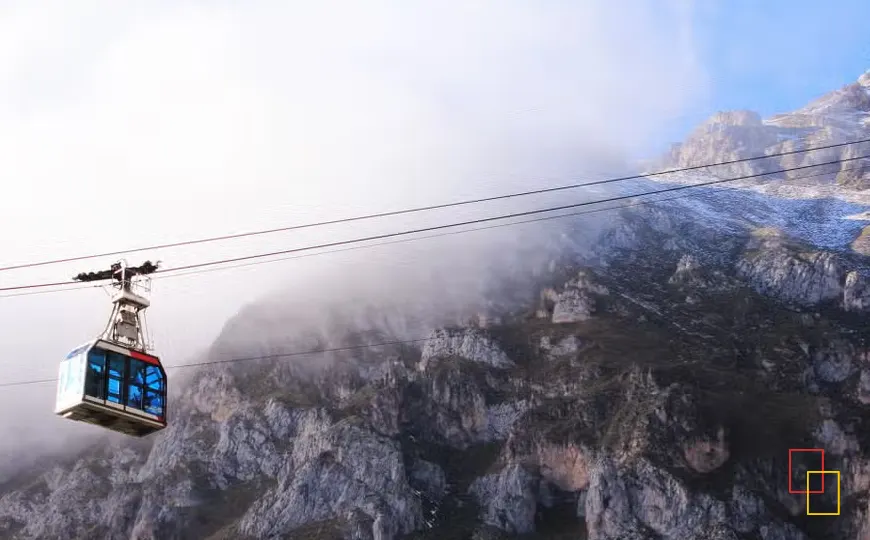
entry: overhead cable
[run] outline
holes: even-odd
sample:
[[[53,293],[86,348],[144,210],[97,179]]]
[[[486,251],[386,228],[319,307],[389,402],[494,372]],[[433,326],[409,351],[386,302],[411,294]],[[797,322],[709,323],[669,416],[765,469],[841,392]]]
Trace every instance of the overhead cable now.
[[[273,263],[324,255],[365,249],[461,234],[558,219],[609,211],[644,206],[649,206],[693,196],[704,197],[715,195],[723,191],[735,191],[741,189],[736,187],[731,187],[699,194],[690,193],[651,200],[644,200],[628,204],[619,205],[549,216],[447,232],[341,248],[272,259],[255,261],[212,268],[179,272],[152,277],[157,280],[188,276]],[[8,298],[105,287],[105,284],[92,284],[75,287],[68,287],[56,289],[19,292],[0,295],[0,298]],[[795,177],[791,180],[801,180],[834,174],[851,170],[858,170],[863,167],[854,167],[844,168],[839,171],[830,171]]]
[[[337,241],[270,252],[184,265],[156,271],[157,274],[162,274],[223,265],[231,263],[273,257],[281,255],[324,249],[428,232],[484,223],[581,207],[604,203],[630,199],[638,197],[685,190],[771,175],[842,163],[870,158],[869,154],[808,165],[799,166],[768,172],[678,186],[634,194],[624,195],[566,205],[500,215],[416,229],[387,233],[354,239]],[[2,287],[0,291],[7,291],[78,285],[77,281],[58,282]]]
[[[403,345],[424,342],[429,338],[418,338],[406,340],[395,340],[376,343],[341,347],[314,349],[285,353],[229,358],[216,360],[187,363],[170,366],[164,366],[166,370],[175,369],[181,369],[214,365],[256,361],[261,360],[272,360],[319,354],[342,352],[393,345]],[[0,387],[13,387],[57,382],[58,378],[46,378],[0,383]]]
[[[0,267],[0,272],[90,259],[138,252],[187,246],[290,231],[381,218],[494,201],[542,194],[639,179],[749,162],[770,158],[799,154],[870,142],[870,138],[795,150],[785,151],[709,164],[689,166],[655,172],[618,177],[586,182],[480,198],[356,216],[303,224],[232,234],[131,248],[48,260],[11,265]]]

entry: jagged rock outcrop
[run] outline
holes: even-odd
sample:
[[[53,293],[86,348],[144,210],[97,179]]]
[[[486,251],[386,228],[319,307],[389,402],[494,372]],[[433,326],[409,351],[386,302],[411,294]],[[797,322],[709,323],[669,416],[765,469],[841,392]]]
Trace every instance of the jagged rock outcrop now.
[[[690,134],[685,142],[672,149],[670,157],[671,166],[675,168],[691,167],[696,165],[738,160],[753,157],[757,149],[772,147],[780,141],[777,128],[763,124],[761,116],[752,111],[728,111],[715,114]],[[760,161],[748,161],[728,166],[722,175],[736,177],[763,173],[773,169],[768,162]]]
[[[413,409],[405,412],[414,414],[422,424],[423,430],[430,440],[448,444],[457,449],[503,437],[505,432],[524,410],[525,406],[523,401],[495,402],[495,397],[501,388],[499,382],[473,366],[459,359],[441,361],[431,375],[413,384],[413,392],[425,398],[413,403]]]
[[[852,271],[847,274],[844,286],[843,303],[844,309],[848,311],[861,312],[870,311],[870,283],[868,283],[867,278],[863,276],[856,271]]]
[[[266,537],[358,510],[371,518],[373,538],[390,538],[419,528],[422,518],[420,502],[406,480],[401,449],[396,442],[350,420],[337,421],[321,408],[294,408],[274,399],[259,407],[232,390],[226,374],[198,379],[197,387],[225,391],[220,393],[204,392],[176,404],[176,421],[159,437],[146,457],[119,452],[108,463],[93,459],[78,462],[62,485],[82,492],[74,498],[51,486],[59,472],[36,483],[32,489],[49,489],[60,498],[31,505],[0,516],[26,525],[22,532],[35,537],[89,537],[96,522],[112,525],[111,535],[106,530],[106,538],[181,538],[179,531],[197,529],[188,512],[221,512],[223,497],[233,497],[234,504],[244,504],[246,490],[261,491],[260,496],[240,507],[227,509],[237,513],[236,537]],[[56,511],[63,519],[45,520],[46,511]],[[105,485],[106,476],[115,480],[103,490],[83,487]],[[212,417],[204,416],[198,409],[210,404]],[[0,512],[9,507],[9,501],[0,498]],[[224,405],[239,399],[230,410]]]
[[[587,494],[585,511],[588,530],[591,537],[602,539],[641,538],[653,538],[658,535],[668,538],[688,538],[702,533],[711,524],[724,523],[726,516],[726,507],[724,503],[703,495],[697,498],[674,477],[643,460],[628,466],[622,466],[607,458],[602,458],[594,469]]]
[[[532,456],[543,479],[564,492],[579,492],[588,488],[589,474],[594,456],[593,450],[586,446],[574,443],[560,444],[544,441],[537,441]]]
[[[754,534],[764,538],[792,538],[797,540],[808,538],[796,526],[779,520],[760,498],[748,492],[735,488],[727,500],[695,492],[675,476],[645,460],[620,465],[604,457],[594,470],[586,500],[586,512],[589,536],[601,540],[613,540],[627,538],[663,538],[669,540],[688,538],[707,538],[712,534],[726,538]]]
[[[501,368],[507,368],[512,366],[513,362],[482,330],[470,329],[443,329],[437,330],[427,339],[422,352],[419,368],[425,371],[433,361],[441,358],[460,357],[491,366]]]
[[[858,366],[866,361],[866,353],[857,350],[855,346],[843,340],[836,340],[815,351],[812,357],[812,363],[815,374],[818,379],[827,383],[841,383],[853,374]]]
[[[687,253],[682,255],[677,265],[673,274],[668,281],[671,285],[676,285],[694,289],[726,289],[729,285],[727,277],[719,270],[715,268],[707,268],[701,260],[695,255]]]
[[[747,243],[743,255],[736,265],[737,274],[747,281],[757,292],[777,298],[787,303],[803,306],[814,306],[824,302],[836,301],[845,311],[864,312],[870,310],[870,287],[864,274],[856,270],[848,270],[842,259],[835,253],[823,250],[813,249],[795,242],[778,230],[768,228],[753,231],[750,239]]]
[[[420,502],[408,484],[400,447],[395,441],[375,435],[372,431],[345,421],[327,427],[311,426],[315,431],[297,435],[292,452],[285,458],[287,462],[277,476],[277,485],[271,488],[250,507],[240,521],[239,530],[242,534],[257,537],[269,537],[311,522],[321,521],[359,508],[374,521],[372,534],[376,538],[393,538],[399,533],[405,534],[419,528],[422,518]]]
[[[852,250],[862,255],[870,256],[870,226],[864,228],[852,243],[851,246]]]
[[[481,516],[484,523],[512,534],[523,534],[535,531],[534,520],[538,504],[538,477],[518,464],[513,464],[494,474],[489,474],[476,479],[469,489],[483,509]]]
[[[870,89],[865,72],[856,82],[826,94],[797,110],[763,119],[757,113],[750,111],[730,111],[716,113],[689,135],[685,141],[674,146],[662,162],[662,168],[682,168],[795,151],[816,146],[822,146],[863,139],[870,133]],[[772,177],[762,175],[786,169],[840,160],[849,160],[828,168],[838,185],[848,189],[865,190],[870,186],[870,160],[854,159],[866,154],[867,145],[837,147],[808,153],[797,153],[715,167],[710,173],[723,178],[735,178],[755,175],[746,182],[752,184],[769,182]],[[794,181],[822,170],[794,170],[779,175]],[[807,178],[805,184],[810,185],[824,183],[823,179]],[[788,186],[782,185],[783,191],[788,191]]]
[[[870,188],[870,160],[863,157],[867,155],[866,148],[860,148],[864,145],[854,145],[849,147],[842,153],[841,158],[849,161],[844,161],[840,166],[835,178],[837,185],[847,188],[857,190],[865,190]]]
[[[694,255],[685,254],[681,258],[674,273],[669,280],[669,283],[676,284],[707,285],[701,274],[702,268],[700,263]]]
[[[840,262],[834,254],[822,251],[805,251],[798,247],[790,245],[779,231],[769,229],[755,230],[742,257],[737,264],[738,274],[760,293],[773,296],[787,302],[802,305],[814,305],[841,297],[843,293],[843,285],[845,270]]]
[[[609,291],[606,287],[595,283],[590,275],[582,270],[575,278],[567,282],[560,293],[551,288],[545,289],[541,294],[541,299],[544,306],[539,312],[540,316],[549,316],[552,322],[558,324],[579,322],[589,319],[596,310],[596,296],[602,296],[607,295]]]

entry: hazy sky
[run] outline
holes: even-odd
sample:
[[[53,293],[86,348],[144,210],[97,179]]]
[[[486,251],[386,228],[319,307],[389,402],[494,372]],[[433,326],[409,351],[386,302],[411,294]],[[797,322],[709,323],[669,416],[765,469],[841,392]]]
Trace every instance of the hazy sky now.
[[[862,73],[870,68],[870,42],[867,38],[866,22],[870,17],[870,3],[863,0],[836,0],[828,2],[818,2],[811,0],[730,0],[726,2],[702,2],[704,8],[696,13],[699,42],[699,52],[709,76],[710,88],[708,107],[725,109],[750,108],[766,115],[784,112],[803,106],[809,100],[854,81]]]
[[[807,61],[806,76],[826,59],[763,53],[783,49],[763,25],[749,24],[741,40],[731,40],[720,20],[748,22],[747,3],[733,14],[721,2],[698,11],[689,0],[516,2],[490,0],[470,3],[350,2],[0,2],[0,219],[3,265],[386,210],[576,181],[578,175],[613,174],[633,157],[650,155],[717,108],[757,105],[742,88],[748,85],[795,86],[801,78],[781,80],[760,65],[781,59],[788,67]],[[239,306],[279,284],[328,292],[332,280],[351,280],[377,257],[326,256],[243,269],[155,281],[154,307],[149,311],[153,336],[167,364],[178,364],[209,343]],[[0,299],[0,353],[4,359],[3,381],[53,377],[64,353],[99,332],[110,307],[101,290],[86,290]],[[296,246],[503,210],[496,205],[424,217],[418,216],[365,226],[342,227],[128,257],[132,264],[156,257],[171,266]],[[19,399],[33,411],[0,419],[0,434],[16,429],[18,438],[0,437],[0,452],[12,453],[33,440],[53,440],[92,428],[52,419],[53,385],[0,389],[0,404]],[[78,272],[108,266],[112,258],[0,274],[0,286],[64,280]],[[783,104],[855,78],[861,70],[829,85],[841,73],[829,71],[816,84],[800,86]],[[416,248],[398,260],[402,271],[429,264],[425,248]],[[804,35],[797,50],[827,45]],[[761,108],[775,107],[768,92],[756,100]],[[748,54],[747,41],[762,48],[758,57]]]

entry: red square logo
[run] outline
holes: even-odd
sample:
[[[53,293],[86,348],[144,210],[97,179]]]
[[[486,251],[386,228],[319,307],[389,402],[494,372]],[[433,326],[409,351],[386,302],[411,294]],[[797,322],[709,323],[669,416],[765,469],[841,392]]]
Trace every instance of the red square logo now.
[[[809,470],[817,470],[824,471],[824,449],[789,449],[788,458],[788,492],[791,494],[808,494],[809,485],[805,484],[807,489],[795,490],[793,486],[794,469],[793,468],[793,453],[816,453],[820,455],[821,463],[819,468],[809,467]],[[815,491],[809,489],[809,494],[824,494],[824,483],[822,483],[821,490]]]

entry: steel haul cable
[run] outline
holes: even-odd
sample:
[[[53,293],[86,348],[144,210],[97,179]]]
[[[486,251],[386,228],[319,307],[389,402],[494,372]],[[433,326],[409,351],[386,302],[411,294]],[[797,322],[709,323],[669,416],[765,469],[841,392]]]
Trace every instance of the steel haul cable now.
[[[261,261],[257,261],[200,270],[183,271],[157,276],[151,279],[166,279],[253,266],[317,256],[378,247],[480,231],[578,216],[642,206],[648,206],[681,199],[692,196],[700,198],[710,197],[724,191],[734,191],[740,189],[735,187],[697,194],[686,194],[651,200],[645,200],[633,203],[556,215],[472,228],[455,231],[362,245]],[[83,286],[37,291],[30,291],[0,295],[0,299],[6,298],[54,293],[68,291],[90,289],[103,287],[106,285],[85,285]],[[830,171],[795,177],[791,180],[801,180],[823,176],[851,170],[858,170],[863,167],[844,168],[839,171]]]
[[[28,263],[24,263],[0,267],[0,272],[48,265],[137,252],[186,246],[303,229],[407,214],[480,203],[568,190],[592,186],[665,175],[749,162],[765,159],[800,154],[870,142],[870,138],[795,150],[785,151],[709,164],[691,166],[649,173],[632,175],[587,182],[501,195],[378,213],[305,224],[191,240],[153,245],[127,249]]]
[[[522,217],[616,201],[632,199],[638,197],[685,190],[770,175],[853,161],[870,158],[869,154],[855,157],[839,159],[812,165],[797,166],[768,173],[760,173],[733,178],[716,180],[661,189],[638,194],[621,195],[602,199],[527,211],[470,220],[461,222],[377,235],[350,240],[339,241],[272,252],[186,265],[157,271],[161,273],[181,271],[274,256],[339,246],[434,231],[507,219]]]
[[[302,356],[335,352],[342,352],[382,346],[411,344],[425,342],[428,338],[418,338],[407,340],[395,340],[363,345],[309,350],[286,353],[233,358],[209,361],[196,362],[165,367],[167,369],[182,369],[202,366],[287,358]],[[547,217],[505,224],[494,225],[484,228],[491,228],[567,217],[575,215],[618,209],[647,204],[654,204],[684,197],[683,195],[664,199],[660,199],[652,201],[642,201],[636,204],[619,206]],[[0,383],[0,387],[13,387],[57,382],[56,378],[50,379],[40,379]],[[834,173],[830,171],[794,178],[797,179],[809,178]],[[733,181],[737,179],[727,179],[714,182],[715,183]],[[166,276],[159,276],[164,278],[188,274],[173,274]],[[471,231],[457,231],[447,234],[459,234]],[[418,238],[399,240],[401,242],[417,240]],[[372,246],[361,246],[349,249],[359,249]],[[823,166],[831,163],[821,163],[813,166]],[[776,171],[768,174],[778,174],[783,171]],[[205,271],[200,270],[192,273],[200,273]],[[85,288],[91,288],[96,286],[91,285]],[[708,193],[705,195],[711,195],[716,193]],[[698,185],[686,186],[693,187]],[[317,255],[318,253],[308,255]],[[219,270],[224,268],[215,268]]]
[[[642,193],[616,196],[608,198],[515,213],[488,217],[454,223],[364,237],[290,249],[206,262],[186,265],[157,271],[156,273],[177,272],[251,260],[348,245],[447,229],[545,213],[624,200],[656,194],[673,192],[778,174],[866,159],[870,158],[868,154],[809,165],[797,166],[769,172],[753,174],[661,189]],[[3,287],[0,291],[7,291],[79,285],[77,281],[59,282]]]
[[[417,338],[406,340],[395,340],[369,344],[351,346],[309,350],[247,357],[232,358],[219,360],[196,362],[171,366],[166,366],[165,369],[179,369],[224,364],[286,358],[318,354],[322,354],[338,352],[342,352],[393,345],[403,345],[424,342],[429,338]],[[0,383],[0,387],[10,387],[57,382],[57,378],[43,379]]]

